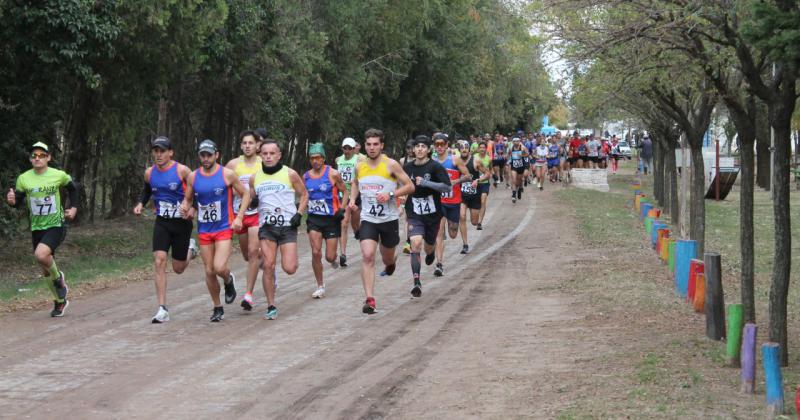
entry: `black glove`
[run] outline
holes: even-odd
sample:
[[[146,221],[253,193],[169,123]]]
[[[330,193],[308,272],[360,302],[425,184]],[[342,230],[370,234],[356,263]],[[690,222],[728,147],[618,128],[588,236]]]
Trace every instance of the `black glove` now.
[[[339,208],[335,213],[334,216],[334,220],[338,222],[342,221],[344,219],[345,211],[343,208]]]
[[[302,216],[300,213],[295,213],[291,219],[290,218],[290,223],[291,227],[297,227],[301,224]]]
[[[259,199],[257,195],[253,195],[251,199],[251,201],[248,207],[248,209],[258,209]]]

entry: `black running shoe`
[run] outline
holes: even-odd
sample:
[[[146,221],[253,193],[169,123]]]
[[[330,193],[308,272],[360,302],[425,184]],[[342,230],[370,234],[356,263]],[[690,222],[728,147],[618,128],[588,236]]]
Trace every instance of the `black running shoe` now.
[[[443,276],[443,266],[441,263],[437,263],[436,268],[433,273],[435,277],[439,277]]]
[[[526,178],[524,181],[524,186],[528,186],[528,181]]]
[[[414,286],[411,291],[411,295],[417,298],[421,296],[422,295],[421,282],[418,280],[414,282]]]
[[[354,238],[357,240],[361,239],[359,237],[359,230],[354,230]]]
[[[426,265],[430,265],[434,262],[435,258],[435,253],[430,253],[432,254],[427,254],[425,257],[425,263]]]
[[[64,315],[65,311],[69,304],[69,300],[63,300],[65,301],[60,303],[56,301],[54,301],[54,309],[51,311],[50,316],[53,317],[61,317]]]
[[[385,276],[391,276],[394,272],[396,268],[396,264],[394,262],[393,264],[387,265],[385,268],[384,272]]]
[[[520,199],[521,199],[522,195],[523,189],[521,186],[517,194],[517,198]]]
[[[57,295],[60,300],[65,300],[67,296],[68,292],[68,287],[66,283],[64,273],[59,271],[59,277],[53,281],[53,285],[55,289]]]
[[[478,223],[476,229],[477,230],[483,230],[482,225],[481,223]]]
[[[362,312],[366,314],[374,314],[376,311],[376,303],[374,298],[371,297],[366,299],[364,306],[362,308]]]
[[[460,253],[463,254],[467,254],[469,251],[469,246],[468,244],[464,244]]]
[[[212,315],[210,318],[210,322],[219,322],[224,319],[224,311],[223,307],[215,307],[213,311]]]
[[[228,282],[225,282],[224,286],[225,292],[225,304],[229,304],[233,303],[237,295],[235,287],[235,275],[230,271]]]
[[[339,265],[342,267],[347,267],[347,258],[345,254],[341,254],[339,258]]]

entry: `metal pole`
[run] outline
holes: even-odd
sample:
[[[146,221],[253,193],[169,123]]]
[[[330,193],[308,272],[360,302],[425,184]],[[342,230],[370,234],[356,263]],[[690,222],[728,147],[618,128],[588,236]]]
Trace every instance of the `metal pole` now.
[[[769,121],[770,127],[770,183],[771,199],[774,200],[774,165],[774,136],[774,128],[772,125],[772,121]],[[774,80],[776,71],[776,66],[773,62],[772,69],[772,76]],[[770,120],[769,116],[767,120]]]
[[[720,152],[719,139],[715,140],[716,148],[716,157],[715,180],[715,197],[716,201],[720,201]]]

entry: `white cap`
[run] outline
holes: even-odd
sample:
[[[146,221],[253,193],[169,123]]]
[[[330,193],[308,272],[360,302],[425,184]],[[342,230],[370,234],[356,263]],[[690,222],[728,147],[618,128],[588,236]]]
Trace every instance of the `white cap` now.
[[[342,143],[342,147],[348,146],[351,147],[355,148],[357,145],[356,141],[352,138],[350,137],[348,137],[344,139]]]

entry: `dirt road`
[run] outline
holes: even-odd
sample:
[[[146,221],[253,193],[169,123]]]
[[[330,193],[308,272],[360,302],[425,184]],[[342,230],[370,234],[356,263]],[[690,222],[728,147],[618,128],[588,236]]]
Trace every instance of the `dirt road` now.
[[[281,317],[274,321],[265,321],[263,292],[257,287],[259,306],[251,313],[242,312],[237,303],[226,306],[226,319],[217,325],[208,322],[211,306],[197,261],[181,276],[168,275],[171,322],[161,325],[149,324],[155,305],[153,286],[147,281],[73,301],[64,319],[50,319],[44,309],[5,316],[0,341],[0,416],[14,418],[231,418],[243,415],[249,418],[461,418],[552,417],[552,402],[560,392],[556,377],[576,374],[575,362],[602,343],[587,342],[565,346],[562,337],[572,335],[578,327],[571,323],[584,315],[553,287],[567,275],[573,259],[565,249],[545,250],[544,240],[555,237],[567,244],[576,232],[564,226],[570,217],[550,199],[550,191],[527,193],[522,201],[512,205],[503,187],[493,190],[483,232],[470,228],[472,251],[460,256],[461,239],[447,241],[444,278],[433,278],[432,267],[423,266],[424,296],[411,300],[408,257],[401,254],[395,275],[377,279],[376,292],[379,314],[368,316],[361,313],[363,297],[355,242],[350,243],[350,267],[334,270],[326,267],[327,296],[321,300],[310,299],[314,284],[305,234],[300,237],[301,267],[294,277],[279,273],[278,305]],[[245,268],[237,254],[231,261],[242,284]]]

